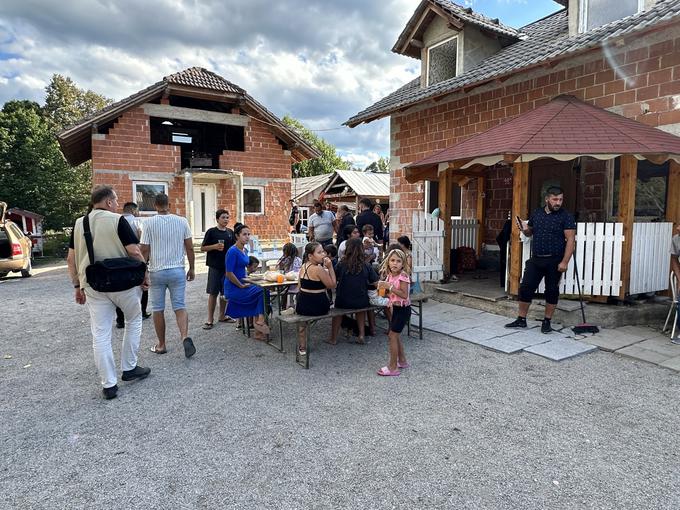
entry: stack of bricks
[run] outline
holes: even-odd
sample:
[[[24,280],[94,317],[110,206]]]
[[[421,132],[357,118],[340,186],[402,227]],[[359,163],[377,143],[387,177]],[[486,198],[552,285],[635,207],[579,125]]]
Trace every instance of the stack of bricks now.
[[[552,67],[538,68],[512,77],[502,85],[498,82],[481,86],[479,92],[459,93],[401,114],[394,114],[392,121],[392,164],[399,166],[392,174],[391,190],[393,207],[392,228],[395,235],[411,233],[411,213],[422,201],[422,186],[406,183],[402,167],[542,105],[561,94],[572,95],[586,102],[647,124],[680,134],[680,29],[673,27],[648,36],[645,40],[633,41],[627,46],[593,50],[586,54],[565,60]],[[488,171],[486,198],[486,242],[493,242],[511,205],[512,180],[507,169],[492,169]],[[606,173],[603,165],[592,162],[584,168],[583,177],[585,188],[582,205],[589,215],[599,219],[605,217]],[[466,200],[466,211],[473,210],[474,196]]]

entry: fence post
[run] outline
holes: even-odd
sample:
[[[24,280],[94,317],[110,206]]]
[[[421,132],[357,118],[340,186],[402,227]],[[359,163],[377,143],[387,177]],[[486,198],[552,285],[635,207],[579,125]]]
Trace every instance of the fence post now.
[[[512,223],[515,223],[515,217],[519,215],[522,219],[526,219],[528,214],[528,191],[529,163],[521,162],[515,162],[513,165],[513,191],[512,214]],[[511,235],[511,248],[510,273],[510,294],[515,295],[519,294],[519,286],[521,277],[522,263],[522,244],[515,226],[511,230],[516,233]]]
[[[452,243],[452,205],[451,200],[453,188],[453,171],[449,168],[447,168],[439,174],[439,180],[438,197],[440,212],[440,218],[444,223],[444,241],[442,257],[443,265],[444,279],[448,279],[450,275],[450,255]]]

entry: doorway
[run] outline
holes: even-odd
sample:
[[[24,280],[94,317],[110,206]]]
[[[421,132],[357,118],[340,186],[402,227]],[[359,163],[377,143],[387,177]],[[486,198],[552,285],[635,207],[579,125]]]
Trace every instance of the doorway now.
[[[574,168],[574,161],[560,161],[546,158],[534,161],[530,163],[529,204],[528,202],[529,215],[535,209],[544,205],[545,190],[552,186],[558,186],[564,190],[564,200],[563,207],[572,214],[576,213],[577,193],[578,180]]]
[[[215,225],[214,215],[216,210],[216,190],[214,184],[193,184],[193,223],[192,228],[194,238],[200,238],[204,237],[206,231],[210,228]]]

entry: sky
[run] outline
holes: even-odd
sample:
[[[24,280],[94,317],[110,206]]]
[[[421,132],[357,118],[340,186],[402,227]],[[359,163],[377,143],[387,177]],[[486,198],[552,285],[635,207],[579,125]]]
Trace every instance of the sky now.
[[[391,53],[392,47],[420,1],[416,0],[149,0],[69,0],[63,3],[50,0],[1,0],[0,5],[0,105],[11,99],[30,99],[43,103],[47,82],[55,72],[72,78],[77,85],[118,101],[160,80],[164,76],[196,65],[215,72],[244,89],[279,117],[289,113],[336,147],[341,156],[361,168],[389,153],[389,119],[383,119],[353,128],[341,127],[344,121],[419,75],[419,60]],[[562,8],[552,0],[461,0],[457,2],[514,27],[520,27]]]

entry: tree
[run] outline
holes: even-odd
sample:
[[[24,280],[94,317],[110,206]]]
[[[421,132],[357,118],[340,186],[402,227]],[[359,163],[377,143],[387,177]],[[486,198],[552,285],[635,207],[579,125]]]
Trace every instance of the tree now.
[[[70,78],[55,74],[46,89],[45,105],[41,106],[31,101],[8,101],[0,113],[0,198],[11,206],[16,206],[45,215],[45,228],[59,228],[72,225],[76,217],[85,211],[89,197],[91,185],[91,167],[88,162],[73,168],[65,161],[54,135],[64,128],[97,111],[110,103],[109,99],[88,90],[79,89]]]
[[[46,94],[44,113],[51,123],[54,131],[57,132],[100,110],[112,102],[111,100],[90,90],[79,89],[70,78],[55,73],[45,90]]]
[[[381,156],[378,160],[373,162],[367,166],[364,170],[365,172],[384,173],[389,173],[389,159]]]
[[[351,163],[344,160],[338,155],[335,147],[308,129],[298,120],[286,115],[282,120],[287,126],[291,128],[309,144],[314,147],[321,153],[321,157],[313,160],[308,160],[298,163],[293,164],[293,175],[297,177],[302,177],[330,173],[338,169],[343,170],[351,169]]]

